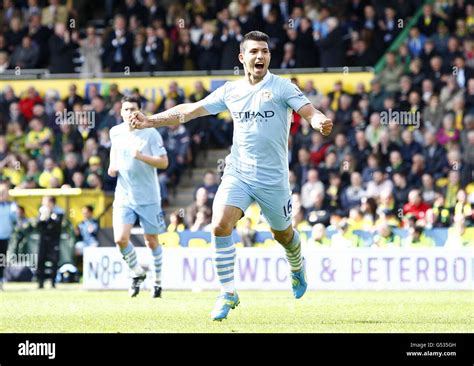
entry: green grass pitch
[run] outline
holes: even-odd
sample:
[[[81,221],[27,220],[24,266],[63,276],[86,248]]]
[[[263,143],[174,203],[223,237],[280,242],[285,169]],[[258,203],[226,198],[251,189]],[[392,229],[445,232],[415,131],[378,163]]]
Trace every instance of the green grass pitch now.
[[[355,332],[364,333],[389,332],[418,333],[473,332],[474,292],[470,291],[310,291],[300,300],[293,299],[290,291],[240,291],[241,304],[231,312],[228,319],[221,322],[211,322],[209,315],[217,295],[215,291],[192,292],[188,291],[164,291],[162,299],[150,299],[148,291],[142,291],[137,298],[130,299],[126,291],[85,291],[78,285],[59,284],[57,290],[47,289],[39,292],[34,284],[19,284],[7,283],[0,295],[0,332],[21,332],[36,333],[59,332],[110,332],[114,333],[169,332],[193,333],[198,332],[247,332],[254,333],[273,332],[292,333],[296,332],[347,333]]]

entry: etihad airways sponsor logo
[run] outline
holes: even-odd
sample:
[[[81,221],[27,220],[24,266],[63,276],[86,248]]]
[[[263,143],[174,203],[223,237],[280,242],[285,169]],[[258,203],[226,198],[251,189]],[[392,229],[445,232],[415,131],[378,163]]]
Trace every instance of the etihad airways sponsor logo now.
[[[239,112],[232,112],[232,115],[235,121],[240,122],[266,121],[270,118],[271,118],[275,115],[274,111],[243,111]]]

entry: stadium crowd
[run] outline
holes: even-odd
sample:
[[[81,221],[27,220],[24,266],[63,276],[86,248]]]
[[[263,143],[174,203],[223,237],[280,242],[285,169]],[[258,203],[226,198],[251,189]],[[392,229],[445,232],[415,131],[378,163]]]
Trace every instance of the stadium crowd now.
[[[349,238],[354,230],[376,232],[378,242],[395,242],[392,227],[408,228],[418,242],[423,229],[456,227],[464,243],[474,241],[465,230],[474,224],[474,5],[460,0],[455,2],[438,1],[423,7],[423,15],[398,50],[387,54],[386,64],[367,89],[361,82],[352,93],[345,89],[343,74],[334,74],[337,80],[329,94],[318,91],[317,80],[309,80],[301,86],[298,79],[292,79],[316,107],[334,121],[335,128],[330,137],[325,139],[294,112],[289,142],[290,185],[293,191],[294,225],[301,230],[313,230],[313,240],[325,241],[325,227],[333,227],[341,237]],[[53,72],[71,72],[70,63],[54,57],[70,57],[64,48],[55,53],[54,48],[62,42],[71,48],[80,49],[83,56],[82,72],[121,71],[130,64],[134,70],[190,70],[229,69],[237,65],[239,36],[250,29],[258,28],[271,35],[272,63],[273,68],[356,65],[373,65],[398,34],[396,19],[407,21],[416,7],[414,2],[396,1],[392,7],[361,1],[348,1],[340,13],[325,5],[317,6],[309,1],[234,1],[224,6],[209,6],[206,1],[174,2],[166,10],[156,1],[125,1],[122,15],[112,17],[113,11],[103,10],[113,26],[102,35],[73,9],[50,0],[48,7],[41,8],[35,0],[24,4],[5,0],[1,11],[0,62],[14,68],[23,54],[27,60],[36,60],[23,48],[34,47],[39,51],[36,63],[27,67],[48,67]],[[71,82],[68,95],[61,96],[53,89],[40,96],[33,85],[18,96],[11,87],[5,87],[0,96],[0,174],[15,188],[80,187],[113,191],[116,182],[106,174],[110,144],[109,128],[121,122],[120,109],[122,93],[115,83],[105,95],[93,84],[86,95]],[[168,170],[159,173],[164,202],[173,200],[167,189],[178,186],[185,168],[195,166],[197,155],[207,147],[228,148],[232,141],[232,120],[229,114],[223,113],[217,116],[204,117],[182,125],[160,129],[170,160]],[[184,212],[171,212],[169,230],[206,230],[212,213],[212,200],[218,185],[218,177],[211,171],[205,174],[203,184],[196,188],[196,199]],[[143,109],[149,114],[164,110],[185,101],[197,101],[209,94],[201,82],[196,80],[193,92],[187,96],[173,80],[160,103],[145,99],[137,88],[131,91],[143,100]],[[250,237],[260,228],[266,228],[255,208],[250,207],[247,219],[239,223],[239,230]],[[76,17],[88,36],[66,29],[68,21]],[[75,112],[72,122],[67,112]]]
[[[395,1],[382,4],[374,1],[343,1],[334,3],[303,0],[249,0],[215,1],[198,0],[184,1],[132,0],[118,1],[110,0],[96,3],[78,0],[18,1],[4,0],[0,12],[0,73],[8,69],[48,68],[51,73],[78,73],[99,75],[103,72],[204,70],[233,69],[240,66],[237,56],[241,38],[250,30],[258,29],[270,35],[269,45],[272,53],[271,68],[293,68],[359,66],[372,66],[401,31],[408,20],[422,1]],[[458,13],[465,8],[458,1],[451,10]]]

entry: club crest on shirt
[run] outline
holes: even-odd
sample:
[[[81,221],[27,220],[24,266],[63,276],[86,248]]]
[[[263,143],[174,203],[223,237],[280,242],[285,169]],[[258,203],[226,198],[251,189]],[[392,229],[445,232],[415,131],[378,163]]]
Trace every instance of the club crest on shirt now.
[[[265,89],[261,91],[261,101],[263,102],[267,102],[271,100],[272,98],[272,94],[270,90],[266,89]]]

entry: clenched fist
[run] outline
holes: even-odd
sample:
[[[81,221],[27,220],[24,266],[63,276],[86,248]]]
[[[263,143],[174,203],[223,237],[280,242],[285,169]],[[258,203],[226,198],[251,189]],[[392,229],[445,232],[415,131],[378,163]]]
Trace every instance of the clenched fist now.
[[[138,129],[142,129],[154,127],[150,120],[140,111],[136,111],[132,113],[131,114],[129,118],[129,123],[132,128]]]
[[[311,124],[314,129],[319,130],[322,135],[327,136],[331,133],[333,125],[333,122],[328,118],[322,114],[318,114],[320,115],[314,115],[312,119]]]
[[[333,122],[329,119],[327,118],[323,120],[322,121],[319,129],[322,135],[327,136],[331,133],[333,126]]]

